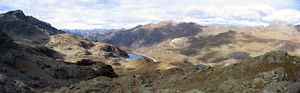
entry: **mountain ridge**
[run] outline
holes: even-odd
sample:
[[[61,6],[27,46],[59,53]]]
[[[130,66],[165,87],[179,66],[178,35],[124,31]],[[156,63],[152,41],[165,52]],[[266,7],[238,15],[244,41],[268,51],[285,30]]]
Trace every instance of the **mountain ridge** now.
[[[33,44],[44,44],[49,40],[49,36],[58,34],[65,33],[64,31],[58,30],[50,25],[50,24],[39,20],[31,16],[27,16],[20,10],[16,10],[14,11],[10,11],[6,13],[2,14],[2,15],[0,18],[0,28],[1,28],[3,32],[5,32],[11,37],[15,40],[18,41],[29,42],[25,40],[28,40]]]
[[[102,42],[109,43],[119,46],[126,46],[132,48],[138,48],[143,46],[147,46],[172,38],[181,37],[183,36],[196,35],[196,33],[200,32],[202,26],[199,25],[194,23],[175,23],[168,21],[164,21],[156,24],[148,24],[143,26],[141,25],[129,30],[116,32],[109,35],[101,40]]]

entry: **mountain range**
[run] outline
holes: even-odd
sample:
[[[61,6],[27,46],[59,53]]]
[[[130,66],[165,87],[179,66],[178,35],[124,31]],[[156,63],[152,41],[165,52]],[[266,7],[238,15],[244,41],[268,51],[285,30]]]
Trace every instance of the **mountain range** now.
[[[299,55],[300,39],[299,26],[296,26],[279,22],[274,22],[268,26],[246,27],[227,27],[223,26],[219,27],[209,26],[202,26],[195,23],[187,23],[181,22],[177,23],[175,22],[165,21],[155,24],[141,25],[129,30],[123,31],[115,32],[107,36],[101,40],[101,42],[110,43],[119,46],[125,46],[131,48],[136,53],[151,57],[158,60],[163,61],[169,61],[186,60],[190,61],[194,64],[221,65],[228,64],[228,62],[226,61],[235,62],[238,60],[256,56],[263,54],[269,51],[275,50],[279,50],[286,51],[294,55]]]
[[[95,41],[99,41],[100,38],[103,38],[112,33],[117,31],[126,30],[124,29],[61,29],[64,31],[69,34],[70,34],[83,37],[90,40]]]
[[[215,92],[222,93],[241,92],[250,93],[296,93],[300,92],[300,73],[299,42],[300,31],[298,26],[276,22],[274,22],[268,26],[246,27],[204,26],[194,23],[164,21],[156,24],[151,23],[137,26],[131,29],[90,31],[90,32],[64,30],[59,30],[53,27],[48,23],[39,20],[31,16],[27,16],[20,10],[16,10],[1,14],[0,15],[0,93],[39,93],[43,92],[52,93],[138,93],[215,93]],[[132,59],[123,49],[126,49],[133,53],[143,56],[143,58]],[[101,34],[93,36],[93,33]]]

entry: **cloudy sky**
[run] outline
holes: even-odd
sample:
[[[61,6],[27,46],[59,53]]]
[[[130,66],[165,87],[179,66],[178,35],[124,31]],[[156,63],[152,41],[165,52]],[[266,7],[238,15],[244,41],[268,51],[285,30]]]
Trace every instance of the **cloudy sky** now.
[[[248,26],[267,25],[274,21],[279,21],[291,24],[300,24],[300,1],[294,0],[0,0],[0,13],[18,9],[23,10],[24,14],[30,15],[47,22],[60,29],[82,29],[105,28],[132,28],[139,24],[156,23],[160,21],[166,21],[166,20],[178,22],[195,22],[201,25],[213,25],[220,26],[218,25],[233,26]]]

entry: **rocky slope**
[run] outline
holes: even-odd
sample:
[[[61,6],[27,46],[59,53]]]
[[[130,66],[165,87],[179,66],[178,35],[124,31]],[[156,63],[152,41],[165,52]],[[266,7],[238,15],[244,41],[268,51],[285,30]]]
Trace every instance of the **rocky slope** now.
[[[281,93],[296,93],[300,91],[300,83],[299,70],[300,62],[300,58],[296,56],[292,56],[282,51],[271,51],[263,55],[250,58],[246,59],[234,64],[224,67],[210,67],[201,69],[197,69],[186,74],[181,74],[178,76],[173,77],[166,80],[161,80],[158,78],[151,80],[147,79],[140,75],[132,75],[122,76],[116,79],[113,79],[105,77],[98,77],[87,81],[83,81],[77,84],[66,87],[63,87],[57,91],[61,93],[84,92],[94,92],[98,93],[105,92],[135,92],[139,93],[143,92],[166,93],[181,93],[183,92],[188,93],[217,92],[240,92]]]
[[[1,45],[0,52],[0,61],[13,65],[15,62],[15,57],[19,57],[23,55],[22,51],[21,51],[19,46],[13,42],[13,40],[5,33],[0,29],[0,47]]]
[[[14,40],[19,41],[29,42],[35,44],[44,44],[48,42],[49,40],[49,36],[52,35],[64,33],[64,32],[53,27],[48,23],[41,21],[31,16],[26,16],[21,10],[17,10],[15,11],[11,11],[0,15],[0,27],[3,32],[8,33],[6,34],[14,39]]]
[[[218,68],[213,68],[201,69],[201,70],[189,73],[178,78],[173,81],[175,83],[173,87],[184,90],[192,88],[199,88],[200,90],[214,92],[255,92],[268,93],[273,92],[271,93],[286,92],[294,93],[300,91],[299,87],[299,70],[297,69],[299,65],[299,57],[290,55],[286,52],[278,51],[274,51],[263,54],[265,55],[258,56],[244,60],[235,64],[229,66]],[[197,85],[199,86],[192,86]],[[206,79],[209,78],[209,80]]]
[[[41,21],[30,16],[25,16],[22,11],[18,10],[14,11],[11,11],[0,15],[0,86],[0,93],[31,93],[49,91],[54,91],[55,89],[65,85],[76,83],[82,80],[86,80],[100,76],[104,76],[112,78],[118,77],[111,65],[107,65],[105,62],[111,59],[106,58],[124,59],[128,58],[127,53],[110,44],[98,43],[83,39],[83,38],[66,34],[62,31],[56,29],[49,24]],[[72,57],[76,58],[78,59],[72,59]],[[102,60],[104,61],[99,61],[98,59]]]

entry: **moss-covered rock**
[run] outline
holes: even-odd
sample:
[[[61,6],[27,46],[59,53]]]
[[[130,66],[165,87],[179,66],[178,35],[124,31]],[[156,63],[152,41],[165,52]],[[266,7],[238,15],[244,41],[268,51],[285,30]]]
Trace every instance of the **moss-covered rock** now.
[[[236,86],[237,82],[237,80],[227,80],[225,81],[219,85],[218,90],[220,92],[228,92],[232,87]]]

